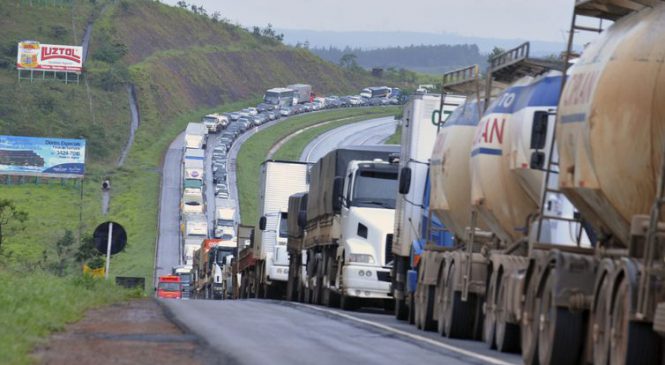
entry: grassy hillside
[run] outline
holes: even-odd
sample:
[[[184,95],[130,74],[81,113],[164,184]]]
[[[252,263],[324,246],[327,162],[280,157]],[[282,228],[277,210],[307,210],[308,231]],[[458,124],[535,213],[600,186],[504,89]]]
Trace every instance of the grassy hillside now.
[[[9,198],[30,215],[24,230],[12,227],[4,243],[3,262],[27,268],[45,267],[57,260],[54,244],[68,229],[78,234],[80,215],[83,236],[89,236],[96,225],[108,219],[121,223],[127,230],[129,243],[126,251],[113,258],[111,275],[151,277],[156,236],[161,157],[168,145],[184,128],[187,122],[199,119],[203,113],[237,109],[257,102],[264,89],[296,82],[309,82],[319,94],[354,92],[366,85],[376,83],[365,72],[353,73],[321,60],[304,50],[287,47],[272,39],[255,35],[239,27],[152,1],[73,0],[72,6],[32,5],[27,0],[0,0],[0,88],[13,91],[0,97],[0,134],[84,138],[88,141],[87,172],[81,200],[80,190],[70,182],[63,187],[57,182],[4,185],[0,186],[0,198]],[[94,21],[88,61],[85,65],[87,84],[71,85],[55,82],[18,82],[14,66],[17,42],[22,39],[34,39],[44,43],[80,44],[85,26],[90,21]],[[116,162],[128,137],[130,117],[127,87],[131,84],[135,85],[142,120],[124,167],[116,168]],[[100,182],[104,176],[110,176],[113,182],[109,216],[102,216]],[[72,264],[70,272],[79,270]]]

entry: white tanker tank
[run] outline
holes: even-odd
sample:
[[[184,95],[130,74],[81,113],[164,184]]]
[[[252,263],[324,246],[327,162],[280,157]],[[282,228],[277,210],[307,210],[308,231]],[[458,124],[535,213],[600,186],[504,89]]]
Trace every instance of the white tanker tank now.
[[[605,32],[601,39],[589,45],[571,71],[559,105],[559,123],[557,129],[557,143],[559,148],[561,168],[560,187],[582,213],[607,236],[612,235],[624,245],[628,246],[631,220],[635,214],[648,214],[656,193],[656,185],[662,158],[665,133],[665,70],[662,65],[665,55],[665,6],[661,4],[620,20]]]
[[[471,201],[490,228],[504,243],[511,243],[526,235],[529,217],[535,215],[539,210],[544,173],[541,169],[531,169],[530,162],[533,153],[539,151],[549,151],[548,141],[544,137],[539,141],[532,137],[533,127],[544,121],[545,130],[552,129],[553,123],[548,123],[548,111],[556,108],[561,82],[561,72],[551,71],[535,78],[528,76],[522,78],[505,90],[492,103],[482,118],[476,129],[471,155],[471,178],[472,184]]]
[[[474,134],[482,113],[482,107],[478,108],[479,103],[473,98],[468,98],[466,102],[454,111],[443,126],[437,136],[430,163],[431,194],[430,201],[430,209],[457,238],[465,238],[466,230],[470,225],[471,211],[470,199],[471,195],[471,178],[469,170],[469,160]],[[484,225],[480,224],[479,228],[484,229]]]

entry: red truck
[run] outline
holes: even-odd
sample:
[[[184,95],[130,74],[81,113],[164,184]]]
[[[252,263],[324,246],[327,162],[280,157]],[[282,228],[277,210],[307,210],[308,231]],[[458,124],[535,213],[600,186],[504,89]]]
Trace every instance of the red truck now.
[[[171,299],[182,299],[182,286],[181,277],[174,275],[169,275],[167,276],[160,276],[156,292],[158,298]]]

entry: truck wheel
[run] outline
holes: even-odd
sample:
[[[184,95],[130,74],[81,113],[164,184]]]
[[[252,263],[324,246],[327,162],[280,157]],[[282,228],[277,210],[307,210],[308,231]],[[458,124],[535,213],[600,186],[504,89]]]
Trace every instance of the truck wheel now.
[[[540,364],[574,364],[579,362],[583,343],[584,323],[582,313],[573,313],[567,308],[557,306],[555,300],[555,285],[556,271],[552,270],[548,274],[547,280],[542,294],[540,316],[538,343],[538,356]]]
[[[453,263],[450,268],[446,285],[447,293],[446,297],[447,301],[445,314],[446,332],[448,338],[471,338],[473,335],[475,306],[477,298],[473,294],[469,294],[468,300],[464,303],[461,297],[463,293],[455,290],[455,268]]]
[[[422,330],[423,328],[423,318],[421,313],[422,311],[423,293],[422,295],[423,289],[421,284],[417,284],[416,289],[414,295],[414,323],[417,329]]]
[[[407,320],[408,318],[408,308],[406,305],[406,300],[404,299],[395,299],[394,308],[394,314],[396,319],[402,321]]]
[[[344,310],[349,311],[357,309],[357,298],[345,295],[341,296],[340,304],[340,308]]]
[[[632,298],[628,280],[624,278],[619,285],[614,299],[614,303],[612,313],[611,330],[610,365],[637,364],[661,364],[661,338],[654,332],[650,323],[633,321],[630,320]]]
[[[445,307],[446,301],[445,297],[446,293],[446,284],[445,275],[440,275],[437,283],[436,290],[435,304],[437,309],[437,332],[442,336],[446,336],[446,329],[445,316],[446,318]]]
[[[506,280],[502,277],[498,284],[499,290],[497,300],[496,323],[496,330],[495,335],[496,345],[496,349],[501,352],[519,352],[520,338],[519,339],[520,329],[517,324],[508,322],[507,303],[508,298],[507,297]]]
[[[526,299],[524,305],[520,323],[521,329],[521,340],[522,358],[524,365],[538,365],[538,334],[539,336],[538,320],[540,316],[540,298],[538,294],[538,284],[537,275],[532,275],[527,286]]]
[[[482,336],[483,340],[490,349],[495,349],[496,321],[496,281],[498,273],[497,271],[492,271],[489,282],[484,304],[483,335]]]
[[[435,296],[435,286],[429,285],[422,285],[423,287],[421,294],[420,309],[420,328],[426,331],[434,331],[437,327],[437,322],[434,320],[433,315]]]
[[[610,294],[611,284],[608,272],[604,277],[599,289],[598,295],[595,301],[595,305],[592,309],[589,324],[589,330],[592,334],[593,348],[593,364],[608,364],[610,340],[610,323],[611,315],[610,311],[611,307],[610,302],[611,298]]]

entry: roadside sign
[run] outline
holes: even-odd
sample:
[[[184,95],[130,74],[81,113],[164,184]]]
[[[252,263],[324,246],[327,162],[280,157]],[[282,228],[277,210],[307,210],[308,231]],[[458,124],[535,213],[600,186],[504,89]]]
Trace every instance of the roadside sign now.
[[[113,222],[106,222],[99,225],[95,230],[93,236],[96,249],[101,253],[106,254],[109,238],[111,238],[110,254],[113,255],[119,253],[125,248],[127,241],[127,235],[125,230],[120,224]],[[109,233],[112,230],[110,237]]]

